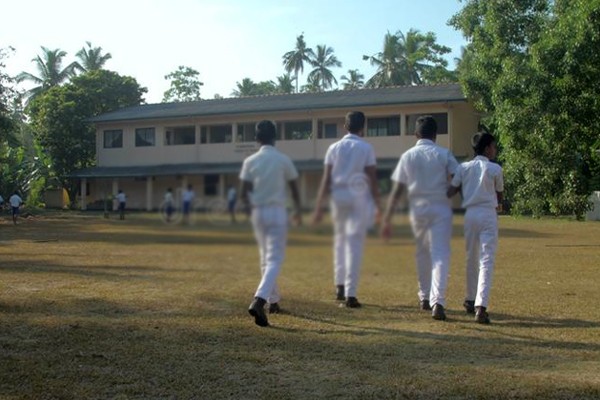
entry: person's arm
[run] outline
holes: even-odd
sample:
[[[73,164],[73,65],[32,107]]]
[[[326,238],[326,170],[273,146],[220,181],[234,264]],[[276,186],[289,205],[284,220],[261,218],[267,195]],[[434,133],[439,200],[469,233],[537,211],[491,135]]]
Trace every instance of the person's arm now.
[[[244,181],[242,180],[240,184],[240,198],[246,210],[250,210],[250,202],[249,193],[253,191],[253,186],[252,182],[248,181]]]
[[[496,192],[498,205],[497,207],[497,211],[499,212],[503,212],[503,192]]]
[[[296,225],[302,225],[301,206],[300,197],[297,183],[297,179],[289,181],[289,185],[291,194],[294,204],[294,211],[292,215],[293,220]]]
[[[391,220],[398,201],[401,197],[406,188],[405,184],[398,182],[394,182],[394,185],[388,199],[383,217],[382,218],[382,222],[380,234],[382,238],[386,240],[391,237]]]
[[[376,210],[376,215],[379,217],[381,213],[380,203],[379,190],[376,171],[376,165],[372,165],[370,166],[366,166],[364,170],[366,175],[369,179],[370,185],[370,190],[374,203]]]
[[[326,165],[323,174],[317,197],[315,205],[315,208],[312,220],[313,220],[313,224],[317,224],[321,222],[323,216],[322,203],[325,197],[329,194],[331,182],[332,165]]]
[[[448,187],[447,193],[447,197],[450,198],[457,194],[460,190],[460,187],[456,187],[452,185]]]

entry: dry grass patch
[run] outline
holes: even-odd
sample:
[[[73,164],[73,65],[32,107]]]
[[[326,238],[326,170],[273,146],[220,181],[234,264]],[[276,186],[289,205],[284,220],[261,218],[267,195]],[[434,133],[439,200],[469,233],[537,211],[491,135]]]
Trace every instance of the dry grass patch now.
[[[280,278],[285,313],[271,317],[272,328],[258,328],[246,311],[258,281],[257,251],[249,225],[215,225],[201,219],[193,226],[168,226],[151,214],[130,215],[126,221],[105,220],[95,214],[51,214],[13,226],[3,219],[0,226],[0,398],[5,399],[313,399],[426,399],[446,397],[460,399],[494,398],[597,399],[600,395],[600,311],[597,278],[600,261],[600,223],[500,218],[501,238],[490,308],[491,326],[476,325],[461,309],[464,289],[462,218],[456,216],[448,306],[448,322],[436,322],[417,308],[412,238],[404,217],[398,217],[396,237],[388,245],[369,237],[359,292],[363,310],[340,309],[333,300],[330,227],[291,230],[286,262]]]

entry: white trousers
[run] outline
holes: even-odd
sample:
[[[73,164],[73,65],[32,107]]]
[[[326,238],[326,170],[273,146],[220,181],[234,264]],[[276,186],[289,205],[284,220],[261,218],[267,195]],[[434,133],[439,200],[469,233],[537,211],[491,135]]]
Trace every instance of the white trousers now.
[[[259,250],[261,274],[262,277],[254,297],[259,297],[264,299],[271,304],[276,303],[280,301],[280,294],[276,281],[279,274],[284,259],[287,236],[287,213],[284,207],[275,206],[253,207],[252,214],[252,223]]]
[[[495,259],[498,241],[498,226],[496,210],[488,207],[473,207],[467,209],[464,221],[464,231],[466,246],[466,300],[475,300],[475,306],[480,306],[487,307],[488,305]]]
[[[449,203],[442,202],[438,203],[421,202],[410,206],[410,220],[416,243],[416,259],[419,288],[418,295],[420,300],[429,300],[431,305],[439,304],[445,307],[445,299],[448,279],[450,255],[450,242],[452,231],[452,211]]]
[[[362,261],[365,241],[367,230],[372,212],[367,197],[355,198],[347,198],[332,196],[331,206],[334,231],[334,279],[335,285],[344,285],[346,297],[356,297],[357,289]]]

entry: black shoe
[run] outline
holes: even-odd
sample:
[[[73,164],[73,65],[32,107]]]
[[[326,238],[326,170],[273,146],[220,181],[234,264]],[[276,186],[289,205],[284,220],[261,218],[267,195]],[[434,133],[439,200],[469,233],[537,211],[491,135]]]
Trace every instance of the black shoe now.
[[[465,300],[463,304],[463,306],[465,309],[467,314],[475,314],[475,302],[472,300]]]
[[[423,310],[428,311],[432,310],[429,300],[421,300],[420,303],[420,309]]]
[[[356,297],[349,297],[346,299],[345,306],[345,307],[352,308],[358,308],[362,307],[361,303],[359,303]]]
[[[477,323],[484,324],[490,324],[490,321],[489,316],[486,310],[486,307],[479,306],[474,308],[476,308],[475,316],[475,320]]]
[[[269,326],[268,320],[266,315],[264,309],[266,302],[263,298],[256,297],[250,305],[248,311],[255,319],[255,323],[260,326],[263,327]]]
[[[281,310],[280,305],[279,307],[278,303],[273,303],[269,305],[269,310],[268,308],[269,314],[278,314]]]
[[[336,288],[336,300],[341,301],[345,300],[345,289],[344,285],[337,285]]]
[[[440,320],[442,321],[446,320],[446,315],[443,306],[439,304],[435,304],[433,307],[432,312],[432,318],[436,320]]]

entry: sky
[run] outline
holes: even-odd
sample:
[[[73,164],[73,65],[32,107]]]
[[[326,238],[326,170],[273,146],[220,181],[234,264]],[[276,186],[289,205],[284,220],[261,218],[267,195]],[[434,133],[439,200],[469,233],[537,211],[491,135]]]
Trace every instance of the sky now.
[[[159,103],[170,84],[164,77],[182,65],[197,70],[202,85],[201,98],[211,99],[217,94],[229,98],[238,83],[247,77],[256,82],[275,79],[285,73],[282,63],[282,54],[294,49],[297,36],[303,33],[308,46],[326,45],[333,48],[343,67],[332,69],[337,80],[350,69],[358,69],[368,80],[376,71],[361,57],[382,51],[384,34],[412,29],[435,33],[439,44],[450,47],[453,51],[447,57],[450,69],[454,68],[454,58],[460,56],[460,50],[466,43],[461,33],[448,26],[447,21],[465,5],[458,0],[154,0],[6,0],[2,2],[3,17],[0,26],[0,48],[14,47],[15,51],[4,61],[6,72],[13,76],[23,71],[39,76],[32,59],[42,54],[40,46],[67,51],[63,67],[76,60],[75,54],[89,42],[112,55],[105,68],[136,79],[139,84],[148,89],[145,99],[147,103]],[[303,84],[310,69],[308,65],[298,81]]]

